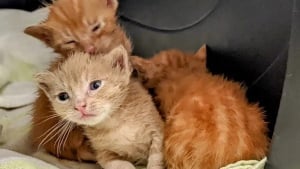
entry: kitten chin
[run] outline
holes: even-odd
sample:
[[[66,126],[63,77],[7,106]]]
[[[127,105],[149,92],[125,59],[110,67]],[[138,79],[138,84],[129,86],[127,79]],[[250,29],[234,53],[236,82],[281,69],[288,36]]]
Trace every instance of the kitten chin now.
[[[249,103],[246,97],[246,89],[238,83],[225,79],[223,76],[210,74],[205,67],[206,58],[205,45],[195,55],[185,54],[181,51],[171,50],[159,53],[150,59],[132,58],[133,64],[141,79],[146,79],[145,86],[153,89],[156,95],[155,99],[158,103],[160,112],[166,117],[164,147],[164,155],[166,160],[167,168],[176,169],[193,169],[197,168],[206,169],[218,169],[228,164],[241,160],[259,160],[266,156],[268,148],[269,142],[267,135],[267,127],[264,121],[264,112],[258,105]]]

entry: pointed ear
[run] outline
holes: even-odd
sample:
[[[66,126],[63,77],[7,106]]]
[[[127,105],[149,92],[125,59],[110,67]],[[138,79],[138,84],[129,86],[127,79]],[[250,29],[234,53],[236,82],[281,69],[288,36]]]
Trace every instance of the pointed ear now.
[[[110,63],[112,67],[121,70],[119,71],[124,71],[128,73],[131,73],[132,71],[132,67],[130,63],[128,53],[126,49],[121,45],[112,50],[112,51],[108,53],[108,58],[110,59]]]
[[[50,72],[44,72],[40,73],[37,73],[34,77],[35,81],[36,81],[39,88],[43,90],[48,97],[49,97],[50,85],[51,81],[53,84],[53,74]]]
[[[201,46],[199,50],[198,48],[198,50],[195,54],[194,56],[199,59],[205,63],[206,63],[207,57],[207,49],[206,44],[205,44]]]
[[[141,58],[142,57],[135,56],[131,56],[131,62],[133,66],[133,68],[137,71],[138,77],[143,84],[145,88],[151,88],[155,87],[164,76],[165,74],[163,70],[164,70],[164,65],[160,64],[157,64],[150,60]]]
[[[27,27],[24,31],[24,33],[25,33],[38,39],[42,41],[48,45],[51,45],[53,41],[53,30],[50,28],[44,25],[40,24],[39,25],[31,26]]]
[[[150,79],[154,78],[157,72],[161,71],[161,65],[153,63],[151,60],[140,58],[142,57],[135,56],[131,56],[131,58],[130,59],[134,69],[137,71],[139,77],[141,77],[145,79]]]
[[[106,3],[109,8],[111,8],[116,11],[118,7],[118,0],[106,0]]]
[[[138,71],[139,75],[140,73],[147,74],[148,71],[151,66],[152,68],[152,64],[151,61],[150,61],[146,59],[144,59],[138,56],[132,56],[131,55],[130,60],[132,64],[134,69]]]

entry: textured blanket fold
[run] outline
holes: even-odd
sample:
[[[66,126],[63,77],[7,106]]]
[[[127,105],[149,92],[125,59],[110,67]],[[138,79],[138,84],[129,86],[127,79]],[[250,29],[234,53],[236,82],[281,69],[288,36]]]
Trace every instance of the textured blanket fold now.
[[[0,169],[58,169],[58,168],[45,162],[29,156],[24,155],[11,151],[4,149],[0,149]]]
[[[246,160],[235,162],[237,163],[230,164],[226,166],[221,168],[222,169],[264,169],[265,164],[267,160],[266,156],[265,158],[259,161],[255,160],[247,160],[246,162]]]

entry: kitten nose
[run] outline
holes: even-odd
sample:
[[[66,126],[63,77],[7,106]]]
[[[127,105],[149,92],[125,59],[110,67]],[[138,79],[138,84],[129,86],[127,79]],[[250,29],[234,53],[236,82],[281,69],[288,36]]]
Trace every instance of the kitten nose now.
[[[93,45],[89,45],[85,47],[85,52],[89,53],[90,54],[95,54],[96,50],[96,47]]]
[[[81,112],[85,111],[86,105],[86,103],[84,102],[78,102],[77,104],[76,102],[75,109]]]

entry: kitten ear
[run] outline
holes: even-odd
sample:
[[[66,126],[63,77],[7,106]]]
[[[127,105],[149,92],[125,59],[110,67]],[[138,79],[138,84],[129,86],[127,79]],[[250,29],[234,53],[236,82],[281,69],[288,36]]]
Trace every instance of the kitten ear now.
[[[117,10],[118,6],[118,0],[106,0],[106,3],[108,7],[114,9],[112,10]]]
[[[132,69],[129,59],[128,53],[126,49],[121,45],[115,48],[110,52],[109,52],[108,56],[111,60],[111,64],[113,68],[116,68],[122,71],[124,71],[128,73],[131,73]]]
[[[37,83],[38,87],[44,91],[47,96],[48,96],[48,92],[50,91],[50,83],[53,82],[53,76],[51,72],[43,72],[41,73],[37,73],[34,77],[34,78]]]
[[[140,73],[146,73],[149,67],[151,67],[151,65],[152,65],[150,61],[146,59],[144,59],[138,56],[132,56],[131,55],[130,60],[132,64],[134,69],[135,69]]]
[[[50,28],[44,25],[40,24],[39,25],[31,26],[27,27],[24,31],[24,33],[25,33],[38,39],[42,41],[48,45],[52,45],[51,44],[53,41],[53,30]]]
[[[199,50],[198,48],[198,50],[195,54],[194,56],[204,62],[206,62],[207,56],[207,48],[206,44],[205,44],[201,46]]]
[[[160,70],[158,65],[155,64],[150,61],[151,60],[146,59],[136,56],[131,56],[131,58],[130,59],[134,69],[138,72],[138,74],[140,77],[149,79],[153,78],[154,74]]]

